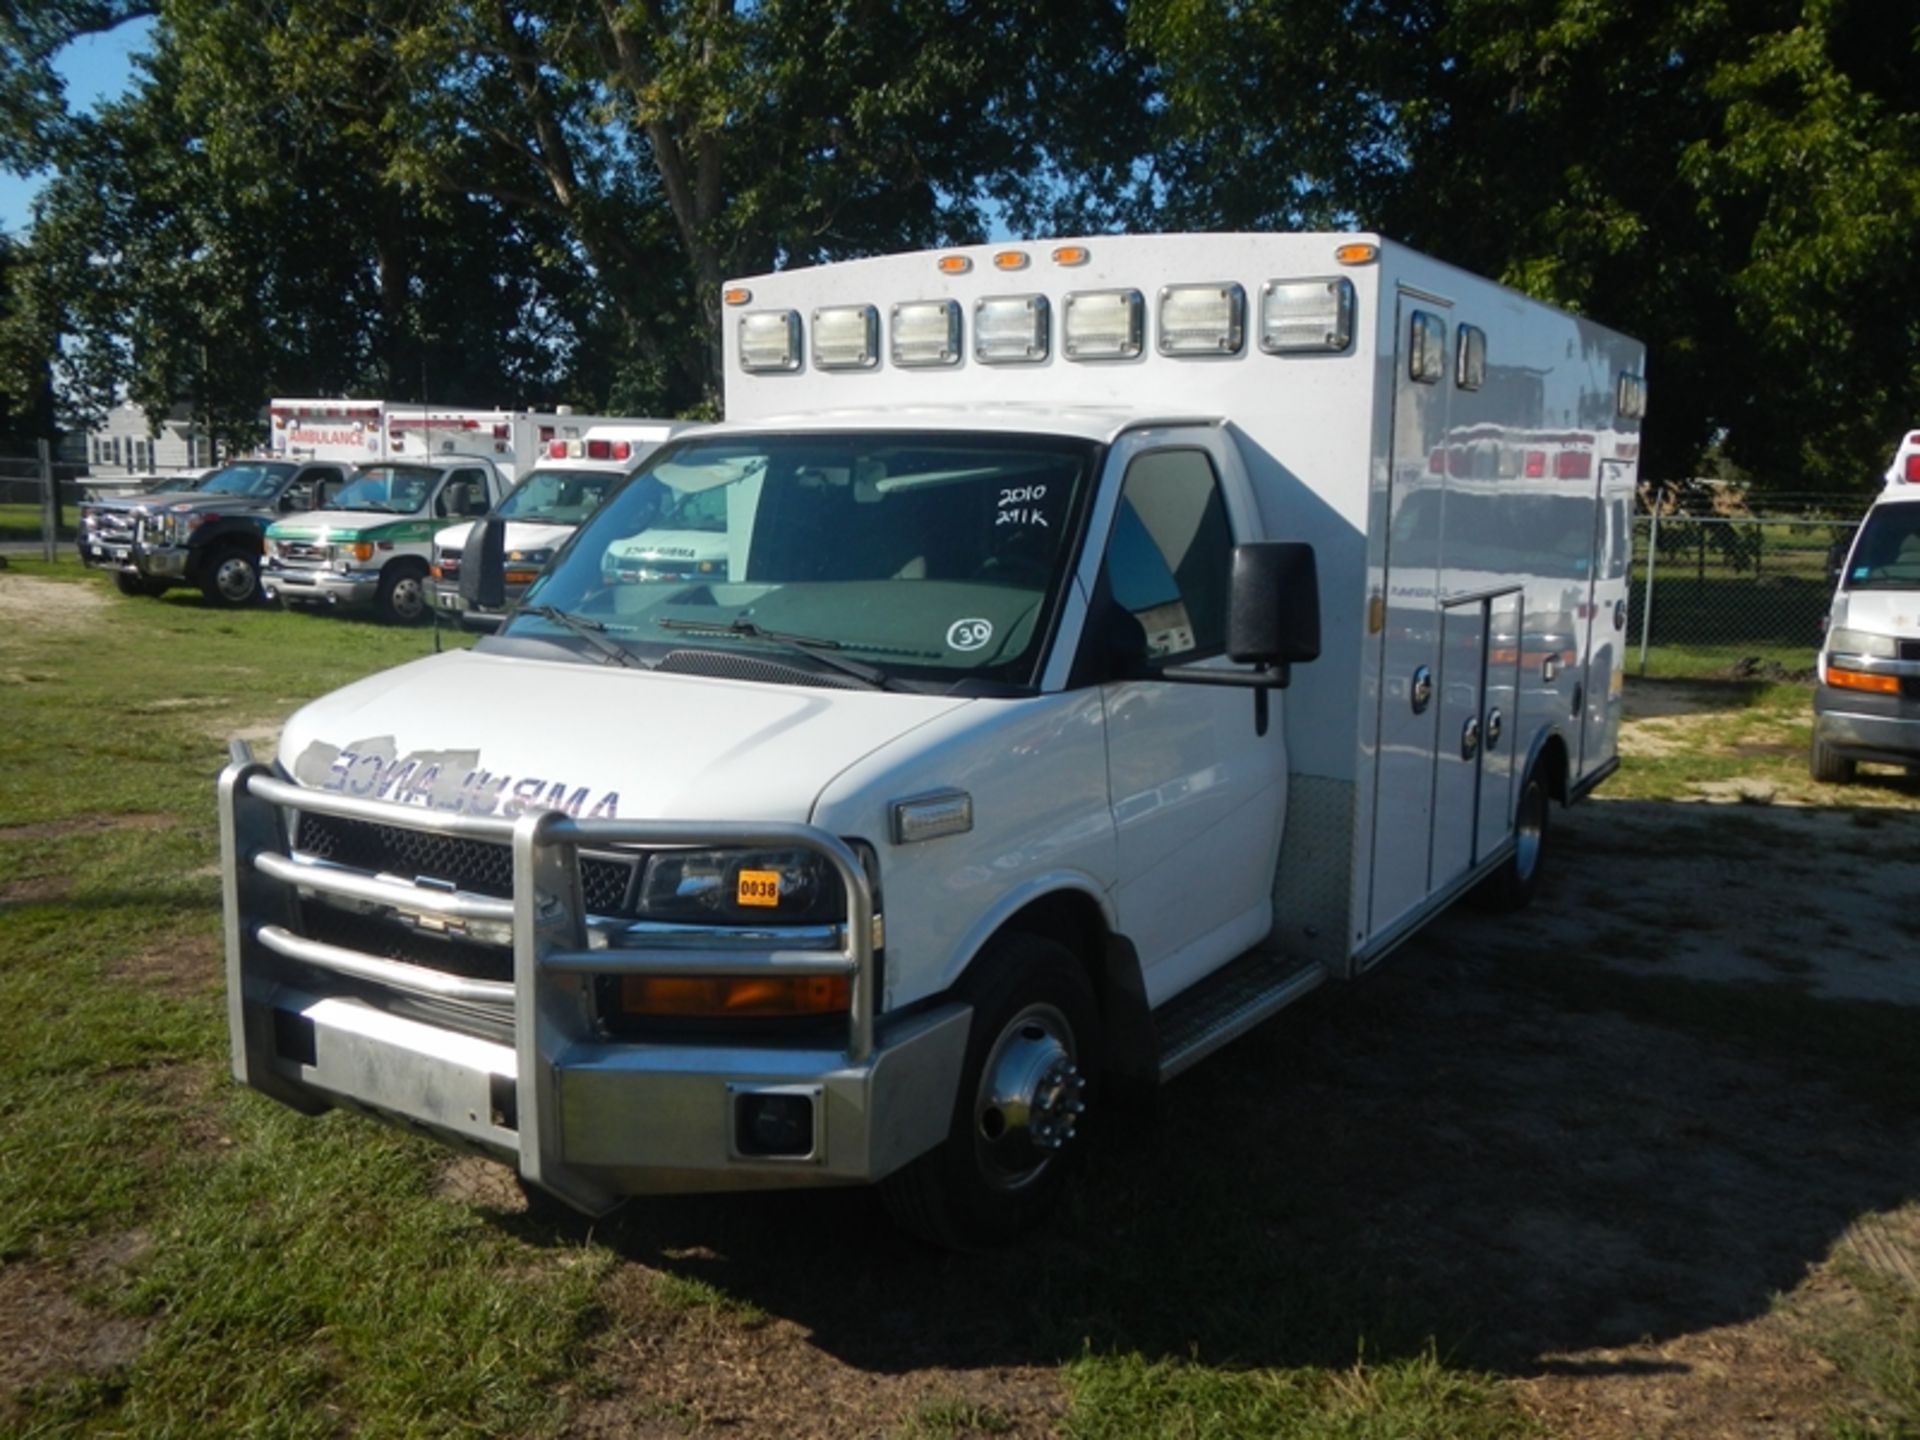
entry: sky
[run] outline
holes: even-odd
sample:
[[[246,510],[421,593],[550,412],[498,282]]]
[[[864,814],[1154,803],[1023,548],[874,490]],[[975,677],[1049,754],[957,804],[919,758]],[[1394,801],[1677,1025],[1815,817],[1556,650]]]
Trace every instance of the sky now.
[[[118,97],[133,77],[132,57],[147,48],[154,22],[150,17],[129,22],[110,32],[84,37],[66,47],[56,58],[55,65],[66,84],[69,107],[76,110],[90,109],[99,100]],[[0,230],[17,236],[30,227],[30,202],[49,176],[22,177],[0,170]]]

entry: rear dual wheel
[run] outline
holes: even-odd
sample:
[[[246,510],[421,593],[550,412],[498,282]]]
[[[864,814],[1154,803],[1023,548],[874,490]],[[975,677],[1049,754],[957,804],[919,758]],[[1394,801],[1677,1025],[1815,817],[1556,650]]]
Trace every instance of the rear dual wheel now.
[[[252,603],[260,597],[258,555],[245,546],[228,544],[216,550],[208,557],[200,582],[203,597],[210,603],[222,607],[235,607]]]

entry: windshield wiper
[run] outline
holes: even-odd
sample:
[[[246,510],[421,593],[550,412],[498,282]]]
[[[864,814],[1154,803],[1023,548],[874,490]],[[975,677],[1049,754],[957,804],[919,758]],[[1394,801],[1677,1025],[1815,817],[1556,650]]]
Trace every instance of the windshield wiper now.
[[[607,627],[602,623],[561,609],[551,605],[522,606],[517,613],[532,615],[558,625],[585,640],[609,659],[629,668],[648,668],[625,648],[603,637]]]
[[[874,690],[892,690],[897,688],[884,671],[833,653],[843,647],[839,641],[766,629],[746,617],[737,617],[729,622],[684,620],[669,618],[656,619],[653,623],[663,629],[737,635],[781,645],[815,660],[831,669],[861,681]]]

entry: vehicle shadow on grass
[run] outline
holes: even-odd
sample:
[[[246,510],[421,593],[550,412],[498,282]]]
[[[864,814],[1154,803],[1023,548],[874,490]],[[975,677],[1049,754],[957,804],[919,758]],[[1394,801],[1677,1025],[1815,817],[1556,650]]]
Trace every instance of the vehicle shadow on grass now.
[[[1359,985],[1326,988],[1165,1088],[1151,1112],[1107,1113],[1064,1214],[1018,1248],[979,1257],[937,1253],[895,1233],[871,1192],[641,1199],[593,1231],[622,1256],[804,1326],[813,1344],[861,1370],[1060,1363],[1091,1347],[1224,1365],[1342,1365],[1415,1353],[1432,1339],[1446,1360],[1512,1374],[1658,1368],[1660,1361],[1553,1358],[1756,1319],[1825,1257],[1856,1218],[1920,1195],[1920,1010],[1863,997],[1888,963],[1880,914],[1920,890],[1920,850],[1880,866],[1879,891],[1863,895],[1857,858],[1808,850],[1815,834],[1847,836],[1846,814],[1616,801],[1588,806],[1560,828],[1556,878],[1528,913],[1505,918],[1457,908]]]

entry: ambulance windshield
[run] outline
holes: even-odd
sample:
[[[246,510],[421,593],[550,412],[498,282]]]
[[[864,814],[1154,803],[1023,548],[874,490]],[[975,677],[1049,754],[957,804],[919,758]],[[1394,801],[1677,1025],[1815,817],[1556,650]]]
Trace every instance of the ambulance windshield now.
[[[1844,582],[1847,589],[1920,589],[1920,503],[1879,504],[1870,511],[1854,547]]]
[[[1088,440],[1028,435],[872,432],[701,438],[660,451],[595,513],[530,594],[507,634],[544,639],[568,631],[561,615],[593,623],[596,636],[630,648],[641,661],[685,670],[746,655],[798,670],[801,682],[846,683],[780,638],[796,639],[890,678],[945,684],[966,676],[1019,685],[1033,683],[1098,453]]]

